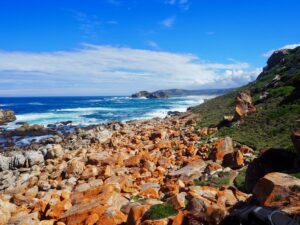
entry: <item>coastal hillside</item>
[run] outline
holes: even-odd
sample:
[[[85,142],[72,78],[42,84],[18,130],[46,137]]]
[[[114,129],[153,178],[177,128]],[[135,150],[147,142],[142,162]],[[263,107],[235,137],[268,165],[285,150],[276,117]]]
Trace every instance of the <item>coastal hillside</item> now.
[[[290,50],[286,49],[274,52],[268,60],[266,66],[256,80],[247,85],[232,91],[224,95],[208,101],[198,106],[191,109],[191,111],[200,115],[201,119],[199,123],[199,127],[213,127],[218,126],[220,129],[216,136],[223,136],[228,135],[234,139],[234,140],[252,147],[252,148],[259,149],[263,147],[272,147],[292,149],[292,144],[290,141],[290,136],[291,132],[297,124],[295,122],[298,118],[300,114],[300,47]],[[222,126],[224,116],[234,115],[235,99],[239,92],[246,90],[250,92],[257,112],[246,117],[240,125]]]

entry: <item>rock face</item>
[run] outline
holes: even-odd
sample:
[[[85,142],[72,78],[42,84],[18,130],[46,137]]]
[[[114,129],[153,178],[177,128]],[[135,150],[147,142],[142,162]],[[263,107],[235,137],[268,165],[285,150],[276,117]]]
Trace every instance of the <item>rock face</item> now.
[[[284,57],[288,54],[288,50],[286,49],[281,49],[283,50],[274,51],[272,55],[270,57],[267,62],[267,66],[263,69],[265,70],[269,70],[275,66],[280,64],[280,63],[284,62]]]
[[[16,117],[14,111],[10,110],[0,110],[0,125],[6,124],[7,123],[12,122],[16,120]]]
[[[133,98],[143,98],[141,97],[153,99],[154,97],[154,99],[169,98],[169,95],[163,91],[152,92],[152,93],[145,91],[141,91],[137,93],[136,93],[130,96]]]
[[[235,116],[236,121],[237,120],[242,119],[248,115],[249,115],[256,112],[256,107],[253,105],[252,100],[250,93],[246,92],[241,92],[236,98]]]

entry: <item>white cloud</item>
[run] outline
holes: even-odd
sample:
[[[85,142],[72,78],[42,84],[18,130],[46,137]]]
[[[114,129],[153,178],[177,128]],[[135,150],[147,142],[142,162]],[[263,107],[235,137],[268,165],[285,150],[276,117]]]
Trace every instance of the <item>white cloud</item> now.
[[[169,28],[173,26],[175,22],[176,18],[175,16],[171,16],[173,17],[169,17],[165,19],[160,22],[163,26]]]
[[[246,83],[252,80],[257,76],[259,71],[255,71],[246,63],[234,63],[224,64],[201,61],[197,56],[190,54],[182,54],[159,51],[144,50],[125,47],[103,46],[84,44],[81,48],[70,51],[44,52],[16,52],[0,51],[0,95],[53,95],[93,95],[116,94],[128,94],[140,90],[152,90],[168,88],[224,88],[238,86]]]
[[[270,57],[274,51],[282,49],[293,49],[300,46],[300,43],[296,44],[289,44],[277,49],[274,49],[264,53],[263,54],[264,57]]]

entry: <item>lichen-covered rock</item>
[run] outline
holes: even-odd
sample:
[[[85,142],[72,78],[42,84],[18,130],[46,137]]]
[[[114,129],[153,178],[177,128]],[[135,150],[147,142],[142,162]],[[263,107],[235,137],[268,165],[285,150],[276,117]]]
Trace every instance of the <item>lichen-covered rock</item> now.
[[[254,188],[253,193],[257,200],[262,204],[266,206],[269,206],[272,202],[277,201],[279,201],[288,198],[288,197],[294,189],[300,190],[300,180],[295,177],[282,173],[274,172],[266,175],[258,181],[258,182]]]
[[[250,93],[246,92],[241,92],[236,98],[235,116],[236,121],[237,120],[242,119],[247,116],[251,114],[256,112],[256,107],[253,105],[252,100]]]

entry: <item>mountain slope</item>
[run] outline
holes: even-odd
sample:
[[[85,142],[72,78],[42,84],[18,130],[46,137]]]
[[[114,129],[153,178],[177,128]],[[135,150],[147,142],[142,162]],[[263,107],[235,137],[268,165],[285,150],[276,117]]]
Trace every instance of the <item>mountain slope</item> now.
[[[235,102],[235,98],[240,91],[245,90],[250,90],[255,105],[257,109],[257,113],[251,115],[245,118],[244,122],[238,127],[222,127],[217,135],[221,136],[228,135],[237,141],[257,149],[264,147],[278,147],[292,149],[292,144],[290,140],[291,131],[295,125],[295,121],[299,118],[300,112],[300,47],[290,50],[281,50],[273,53],[262,73],[258,76],[257,80],[222,96],[218,97],[191,109],[191,111],[200,115],[201,119],[198,126],[217,126],[222,120],[224,115],[232,115],[234,112]]]

